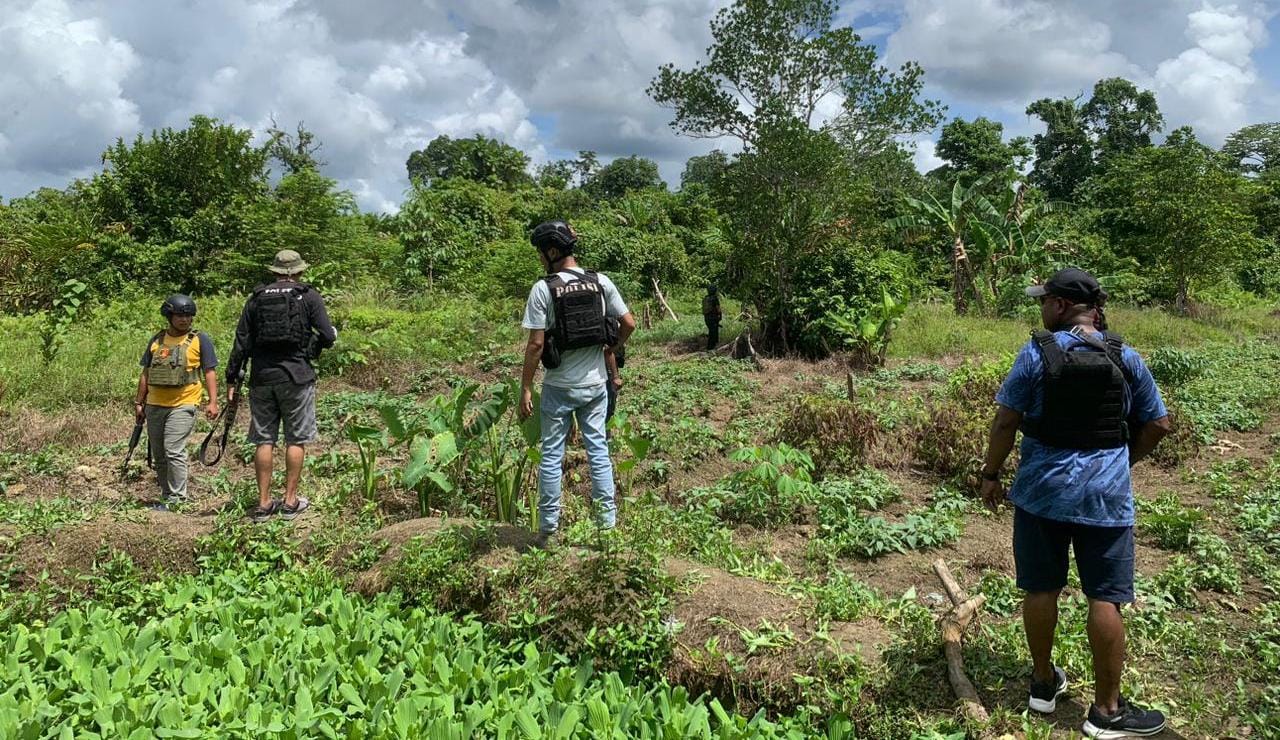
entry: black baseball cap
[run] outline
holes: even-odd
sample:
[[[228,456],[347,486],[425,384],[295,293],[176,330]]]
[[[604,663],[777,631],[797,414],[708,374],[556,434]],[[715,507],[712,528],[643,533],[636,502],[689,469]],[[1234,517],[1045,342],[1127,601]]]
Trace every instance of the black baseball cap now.
[[[1080,303],[1095,303],[1106,298],[1106,293],[1095,278],[1087,272],[1076,268],[1067,268],[1057,272],[1045,283],[1027,287],[1025,291],[1027,296],[1038,297],[1049,295],[1060,297]]]

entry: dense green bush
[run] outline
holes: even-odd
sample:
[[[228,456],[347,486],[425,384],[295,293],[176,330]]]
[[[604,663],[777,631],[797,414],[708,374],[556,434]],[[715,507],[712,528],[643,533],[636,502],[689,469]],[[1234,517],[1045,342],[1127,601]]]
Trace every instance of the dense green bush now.
[[[899,252],[878,250],[860,245],[836,241],[801,264],[795,277],[794,314],[801,326],[793,341],[797,350],[811,357],[823,357],[842,348],[841,338],[832,332],[828,316],[848,316],[857,319],[874,315],[886,291],[894,300],[904,301],[917,290],[918,286],[909,256]]]

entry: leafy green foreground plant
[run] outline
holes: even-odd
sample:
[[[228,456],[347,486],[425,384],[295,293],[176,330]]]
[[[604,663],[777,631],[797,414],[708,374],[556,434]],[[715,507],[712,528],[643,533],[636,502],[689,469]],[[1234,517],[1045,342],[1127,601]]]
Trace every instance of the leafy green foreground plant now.
[[[53,360],[60,350],[64,340],[81,307],[83,295],[87,289],[87,285],[79,280],[72,278],[64,282],[59,296],[53,302],[53,307],[48,315],[46,328],[43,335],[42,356],[47,361]]]
[[[114,610],[97,604],[63,612],[43,627],[12,626],[0,641],[0,736],[18,738],[278,737],[421,738],[692,738],[804,737],[806,726],[802,718],[770,722],[761,715],[749,720],[728,714],[718,702],[691,699],[683,688],[628,686],[616,673],[597,674],[588,662],[573,665],[528,643],[498,643],[481,624],[404,609],[390,596],[367,601],[345,593],[325,574],[294,571],[278,576],[242,569],[203,579],[185,578],[145,589],[144,614],[134,604]]]
[[[783,442],[774,447],[764,446],[739,449],[732,454],[731,460],[752,465],[733,474],[713,487],[689,491],[692,506],[711,510],[723,521],[769,527],[800,520],[806,507],[812,504],[816,493],[812,480],[814,462],[808,454]]]

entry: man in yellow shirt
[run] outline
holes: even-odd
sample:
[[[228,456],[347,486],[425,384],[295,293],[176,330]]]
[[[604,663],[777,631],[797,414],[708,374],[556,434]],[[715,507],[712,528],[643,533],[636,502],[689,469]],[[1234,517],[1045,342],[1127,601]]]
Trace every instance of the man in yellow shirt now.
[[[194,426],[197,410],[205,391],[209,402],[204,412],[211,421],[219,415],[216,379],[217,361],[212,340],[204,333],[191,330],[197,308],[195,302],[187,295],[173,294],[162,303],[161,311],[169,326],[150,340],[141,358],[142,369],[135,398],[135,415],[139,422],[146,421],[150,446],[153,452],[155,468],[164,503],[156,508],[167,509],[167,505],[180,504],[187,499],[188,457],[186,445]]]

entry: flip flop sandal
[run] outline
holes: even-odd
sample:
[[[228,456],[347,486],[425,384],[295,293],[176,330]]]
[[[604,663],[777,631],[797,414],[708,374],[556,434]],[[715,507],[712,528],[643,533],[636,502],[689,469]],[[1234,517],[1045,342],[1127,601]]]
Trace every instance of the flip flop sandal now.
[[[264,522],[272,516],[276,514],[283,508],[280,501],[276,499],[273,499],[268,507],[257,506],[249,511],[247,515],[250,520],[259,523]]]
[[[292,520],[309,508],[309,500],[304,497],[299,496],[296,507],[290,507],[286,505],[279,506],[280,516],[286,520]]]

